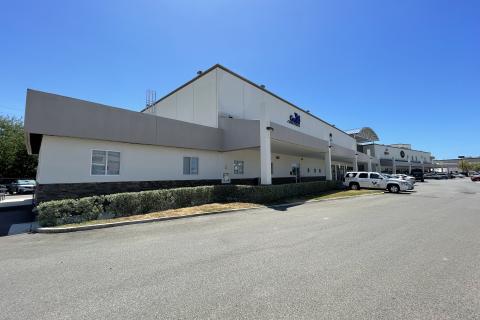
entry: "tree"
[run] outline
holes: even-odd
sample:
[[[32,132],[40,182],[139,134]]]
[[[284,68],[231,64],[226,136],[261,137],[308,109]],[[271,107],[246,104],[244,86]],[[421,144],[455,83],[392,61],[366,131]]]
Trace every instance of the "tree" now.
[[[463,159],[461,160],[460,160],[458,165],[459,167],[462,171],[463,172],[468,172],[471,168],[471,164],[467,161]]]
[[[25,143],[25,134],[22,120],[18,118],[0,115],[0,178],[33,178],[36,176],[36,172],[38,160],[36,155],[28,155]]]
[[[474,172],[475,171],[479,172],[480,170],[480,162],[476,163],[471,163],[471,168]]]

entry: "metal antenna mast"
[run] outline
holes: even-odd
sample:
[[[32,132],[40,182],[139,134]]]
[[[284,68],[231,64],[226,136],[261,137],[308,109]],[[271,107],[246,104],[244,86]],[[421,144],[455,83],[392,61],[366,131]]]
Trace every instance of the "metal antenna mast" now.
[[[153,105],[156,101],[156,92],[155,90],[147,89],[146,92],[146,106],[147,108]]]

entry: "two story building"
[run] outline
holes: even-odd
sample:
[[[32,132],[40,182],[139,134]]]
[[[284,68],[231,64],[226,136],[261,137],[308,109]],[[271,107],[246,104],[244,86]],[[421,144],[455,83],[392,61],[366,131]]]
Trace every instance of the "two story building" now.
[[[430,152],[416,150],[412,149],[411,144],[391,144],[387,145],[383,144],[376,144],[373,142],[359,146],[360,150],[374,157],[378,161],[379,166],[377,171],[385,173],[398,173],[409,174],[412,169],[421,169],[425,172],[433,169],[433,157]]]
[[[72,197],[183,186],[227,183],[248,184],[265,184],[338,179],[348,170],[356,170],[359,166],[373,168],[378,164],[374,153],[368,154],[357,148],[359,138],[345,132],[249,80],[220,65],[215,65],[141,111],[137,112],[72,98],[33,90],[27,90],[25,122],[27,148],[30,153],[39,155],[36,196],[38,201]]]

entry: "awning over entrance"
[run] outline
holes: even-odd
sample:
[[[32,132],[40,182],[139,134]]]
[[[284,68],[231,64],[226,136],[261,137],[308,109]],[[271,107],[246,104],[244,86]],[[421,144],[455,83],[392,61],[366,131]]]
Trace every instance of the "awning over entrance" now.
[[[283,154],[301,157],[325,159],[325,152],[322,152],[317,149],[300,145],[282,141],[271,139],[271,153]]]

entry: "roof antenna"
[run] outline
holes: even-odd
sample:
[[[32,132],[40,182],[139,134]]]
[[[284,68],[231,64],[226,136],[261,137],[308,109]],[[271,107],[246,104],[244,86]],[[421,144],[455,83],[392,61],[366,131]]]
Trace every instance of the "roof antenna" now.
[[[156,92],[155,90],[147,89],[146,92],[146,106],[147,108],[152,106],[156,101]]]
[[[197,75],[200,75],[204,72],[200,70],[198,72],[197,70]]]

